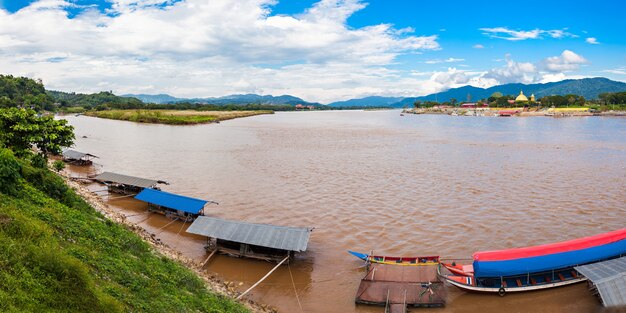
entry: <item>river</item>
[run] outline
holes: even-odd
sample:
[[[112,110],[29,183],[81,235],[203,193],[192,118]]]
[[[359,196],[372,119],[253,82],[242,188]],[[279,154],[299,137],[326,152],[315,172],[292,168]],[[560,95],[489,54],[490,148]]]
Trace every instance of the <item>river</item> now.
[[[289,112],[238,119],[215,124],[184,126],[144,124],[79,116],[65,116],[75,128],[77,150],[97,155],[95,168],[69,167],[74,175],[108,171],[169,181],[162,190],[219,202],[204,209],[208,216],[280,225],[314,227],[307,252],[300,254],[289,267],[282,267],[250,294],[250,298],[275,306],[284,312],[319,312],[381,312],[382,308],[353,304],[356,291],[364,272],[363,263],[347,253],[347,249],[390,255],[440,255],[444,257],[470,257],[473,252],[541,244],[578,238],[623,228],[626,220],[626,119],[606,117],[548,118],[459,117],[443,115],[401,115],[397,110],[383,111],[341,111]],[[599,301],[589,293],[585,283],[546,291],[499,296],[466,293],[449,286],[447,306],[437,312],[515,312],[589,312],[602,310]],[[200,261],[206,257],[203,238],[184,233],[187,226],[177,221],[162,229],[169,221],[162,216],[145,214],[146,204],[133,199],[106,195],[101,185],[90,185],[91,189],[108,198],[108,202],[171,246]],[[242,291],[264,275],[273,266],[266,262],[218,256],[205,268],[224,280],[243,282]]]

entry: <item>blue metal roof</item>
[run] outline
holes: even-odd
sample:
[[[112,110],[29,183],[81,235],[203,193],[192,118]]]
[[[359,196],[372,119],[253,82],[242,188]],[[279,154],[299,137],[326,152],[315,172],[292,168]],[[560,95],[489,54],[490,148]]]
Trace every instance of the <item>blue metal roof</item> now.
[[[148,188],[144,188],[140,193],[135,196],[135,199],[165,207],[176,210],[197,214],[202,210],[206,203],[211,201],[199,199],[189,197],[166,192]]]

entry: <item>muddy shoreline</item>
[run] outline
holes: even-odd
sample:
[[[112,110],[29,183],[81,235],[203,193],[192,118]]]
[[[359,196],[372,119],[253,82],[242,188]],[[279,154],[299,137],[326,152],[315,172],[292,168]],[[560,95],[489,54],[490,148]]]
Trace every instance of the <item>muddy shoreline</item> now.
[[[271,306],[246,299],[238,300],[235,299],[241,293],[235,290],[237,283],[232,281],[222,281],[212,274],[207,272],[202,269],[202,264],[186,256],[164,243],[153,234],[140,226],[130,221],[125,215],[114,210],[95,194],[90,191],[81,183],[72,179],[67,172],[62,171],[57,174],[62,177],[66,184],[70,187],[97,211],[104,215],[108,219],[123,226],[136,234],[149,244],[159,253],[183,265],[191,270],[198,276],[204,280],[208,288],[214,292],[228,297],[243,304],[253,312],[260,313],[277,313],[277,309]]]

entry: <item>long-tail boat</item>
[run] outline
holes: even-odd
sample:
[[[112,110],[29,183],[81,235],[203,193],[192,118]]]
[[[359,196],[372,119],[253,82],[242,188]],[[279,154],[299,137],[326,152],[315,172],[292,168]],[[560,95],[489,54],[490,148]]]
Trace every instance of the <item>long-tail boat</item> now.
[[[439,263],[439,256],[430,256],[408,257],[385,256],[375,255],[368,255],[368,254],[351,251],[347,251],[358,258],[371,263],[387,264],[402,265],[412,266],[427,265],[431,265]]]
[[[518,292],[544,289],[567,285],[585,281],[585,277],[579,274],[573,267],[580,265],[593,263],[626,255],[626,228],[619,230],[593,236],[557,243],[528,247],[503,250],[477,252],[473,254],[473,264],[442,263],[452,274],[441,275],[444,280],[455,286],[468,291],[491,292],[503,295],[508,292]]]

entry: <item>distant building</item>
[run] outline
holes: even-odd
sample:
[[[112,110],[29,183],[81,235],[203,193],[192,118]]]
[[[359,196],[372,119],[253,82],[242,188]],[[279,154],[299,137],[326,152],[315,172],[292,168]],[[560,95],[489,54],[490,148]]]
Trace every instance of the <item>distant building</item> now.
[[[316,108],[312,105],[310,105],[306,107],[310,110],[314,110]]]
[[[302,104],[298,104],[294,107],[298,110],[304,109],[304,106]]]
[[[461,104],[461,108],[473,108],[482,107],[486,107],[489,105],[482,103],[478,102],[480,103],[465,103]]]
[[[523,91],[520,91],[520,94],[516,97],[515,102],[528,102],[528,98],[523,94]]]
[[[531,94],[530,99],[531,102],[535,102],[536,100],[534,94]]]

